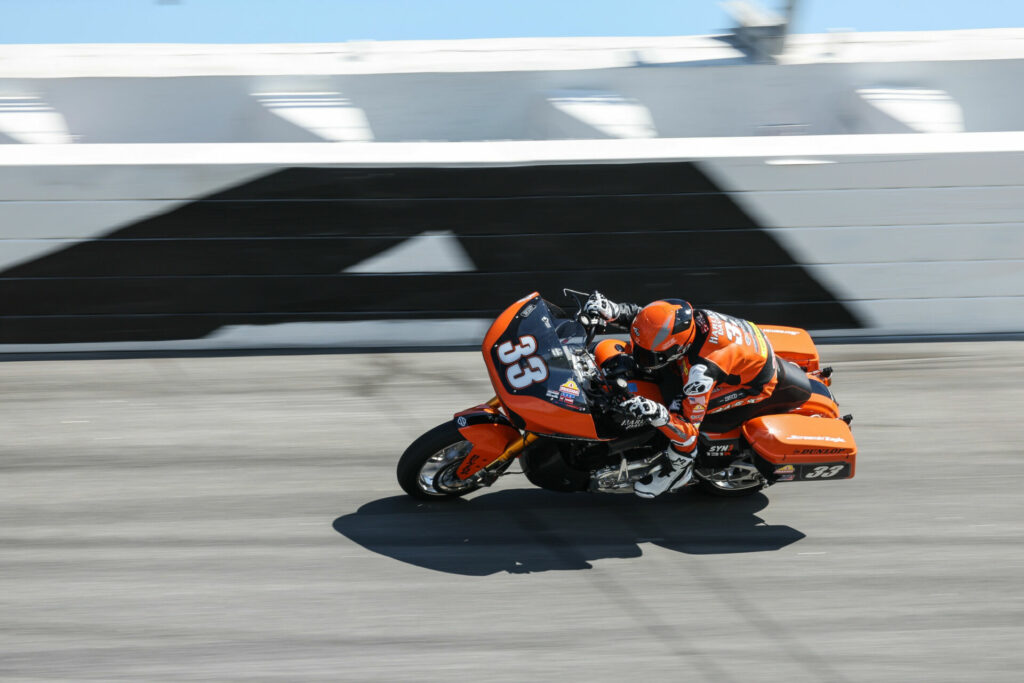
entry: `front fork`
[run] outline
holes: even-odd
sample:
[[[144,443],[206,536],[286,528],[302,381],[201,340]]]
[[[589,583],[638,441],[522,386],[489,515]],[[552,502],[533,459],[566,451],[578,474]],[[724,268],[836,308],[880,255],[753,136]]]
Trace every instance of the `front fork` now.
[[[486,477],[490,478],[492,482],[497,478],[510,461],[518,457],[524,449],[539,439],[540,437],[533,433],[527,432],[517,441],[508,446],[508,448],[492,462],[483,468]]]

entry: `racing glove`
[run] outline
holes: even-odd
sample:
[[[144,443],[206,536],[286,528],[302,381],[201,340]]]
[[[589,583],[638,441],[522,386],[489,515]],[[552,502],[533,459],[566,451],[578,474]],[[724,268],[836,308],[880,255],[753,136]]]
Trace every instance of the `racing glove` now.
[[[632,418],[640,420],[646,420],[654,427],[662,427],[669,423],[669,413],[667,408],[663,405],[650,399],[640,396],[633,396],[620,404],[618,409]]]
[[[603,319],[607,324],[617,319],[620,313],[618,304],[614,303],[598,291],[594,291],[588,299],[583,308],[583,312],[588,316]]]

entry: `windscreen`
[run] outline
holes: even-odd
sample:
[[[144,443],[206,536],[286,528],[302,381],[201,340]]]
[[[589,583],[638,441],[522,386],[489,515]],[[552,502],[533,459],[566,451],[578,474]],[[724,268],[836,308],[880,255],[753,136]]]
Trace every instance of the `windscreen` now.
[[[526,303],[512,319],[490,350],[491,358],[505,390],[517,396],[534,396],[562,408],[584,413],[589,412],[588,402],[582,386],[582,377],[577,367],[576,351],[583,348],[586,341],[586,330],[575,320],[554,317],[544,300],[538,297]]]

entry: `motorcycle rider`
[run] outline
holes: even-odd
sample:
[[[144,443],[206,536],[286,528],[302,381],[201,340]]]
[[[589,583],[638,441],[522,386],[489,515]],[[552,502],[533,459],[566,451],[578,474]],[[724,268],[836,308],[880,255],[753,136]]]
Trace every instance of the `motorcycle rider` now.
[[[726,431],[755,416],[772,412],[785,412],[794,406],[792,392],[779,392],[778,400],[772,400],[782,371],[769,342],[754,323],[705,309],[696,309],[682,299],[657,300],[643,307],[630,303],[615,303],[595,290],[584,306],[583,312],[606,323],[630,329],[630,342],[625,350],[645,373],[677,372],[683,381],[682,393],[668,406],[642,396],[632,396],[619,406],[632,419],[645,420],[668,437],[670,445],[664,454],[666,463],[659,472],[634,484],[634,492],[641,497],[651,498],[683,486],[692,479],[702,423],[713,422],[717,431]]]

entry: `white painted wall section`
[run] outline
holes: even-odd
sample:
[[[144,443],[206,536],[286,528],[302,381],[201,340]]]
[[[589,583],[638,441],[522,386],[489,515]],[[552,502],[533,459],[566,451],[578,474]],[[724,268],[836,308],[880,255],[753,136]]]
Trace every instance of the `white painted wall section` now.
[[[374,136],[364,112],[338,92],[276,92],[254,93],[254,97],[273,114],[287,121],[310,131],[322,139],[332,141],[354,141],[359,142],[372,141]]]
[[[394,247],[383,251],[342,271],[352,273],[414,273],[469,272],[477,269],[456,236],[451,231],[428,231],[407,240]]]
[[[761,159],[725,159],[702,162],[704,168],[757,222],[767,227],[780,243],[868,325],[865,334],[1016,332],[1024,328],[1024,319],[1019,315],[1024,295],[1024,160],[1019,152],[987,153],[944,153],[937,150],[929,154],[853,155],[821,155],[829,163],[809,165],[772,165]]]
[[[636,99],[624,97],[618,93],[598,91],[559,91],[550,94],[547,99],[552,106],[586,124],[602,135],[615,138],[650,138],[658,135],[649,110]]]
[[[959,104],[945,91],[910,87],[858,88],[857,93],[865,102],[887,115],[908,126],[911,130],[924,133],[955,133],[964,131],[963,111]]]
[[[41,98],[37,96],[0,95],[0,132],[18,142],[29,144],[65,144],[73,141],[66,121],[62,115]]]

